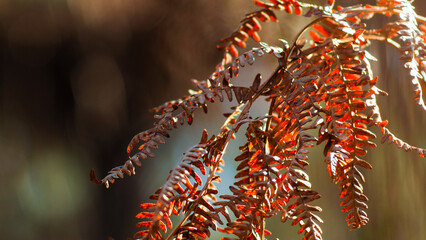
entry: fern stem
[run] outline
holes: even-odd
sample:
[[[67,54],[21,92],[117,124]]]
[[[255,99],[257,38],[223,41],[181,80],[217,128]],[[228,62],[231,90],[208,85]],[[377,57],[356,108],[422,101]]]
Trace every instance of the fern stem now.
[[[273,111],[273,108],[276,102],[276,97],[273,97],[271,101],[271,103],[268,111],[268,115],[272,115]],[[270,125],[272,120],[271,116],[269,119],[268,117],[265,127],[265,132],[269,131]],[[268,141],[268,139],[265,140]]]
[[[298,33],[293,41],[293,43],[287,55],[286,56],[285,61],[282,61],[286,64],[287,63],[289,58],[293,52],[297,45],[297,43],[304,32],[309,29],[309,28],[315,24],[324,20],[331,17],[332,16],[323,16],[319,18],[318,18],[311,22],[307,25]]]
[[[362,7],[347,9],[341,9],[343,10],[336,12],[339,13],[358,12],[368,13],[366,12],[372,13],[387,14],[385,13],[399,14],[404,12],[398,9],[390,9],[385,7],[375,6],[371,8]],[[426,17],[419,15],[416,14],[415,17],[418,21],[421,21],[426,23]]]
[[[377,35],[371,34],[363,34],[363,37],[366,39],[370,40],[374,40],[386,42],[398,50],[400,48],[400,44],[391,39],[384,36]],[[346,38],[339,40],[339,43],[344,43],[351,42],[353,41],[353,37],[350,37]]]
[[[266,224],[265,217],[264,219],[263,215],[260,216],[261,226],[261,230],[260,228],[261,234],[261,240],[264,240],[265,238],[265,232],[264,232]]]

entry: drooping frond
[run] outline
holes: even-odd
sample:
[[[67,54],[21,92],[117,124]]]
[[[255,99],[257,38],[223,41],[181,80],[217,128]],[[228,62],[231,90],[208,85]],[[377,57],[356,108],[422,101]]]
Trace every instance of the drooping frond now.
[[[426,155],[426,149],[410,145],[397,137],[388,129],[384,127],[382,129],[383,136],[382,134],[381,143],[395,144],[398,148],[405,150],[406,152],[408,151],[412,152],[411,151],[417,152],[417,154],[421,157],[425,157]]]
[[[362,183],[366,181],[358,168],[363,168],[372,169],[371,165],[361,158],[367,153],[364,147],[375,147],[376,145],[370,141],[376,136],[366,128],[373,121],[365,115],[366,105],[364,99],[375,92],[370,91],[376,81],[371,75],[371,70],[367,59],[364,52],[357,47],[357,42],[346,43],[335,46],[336,62],[337,70],[324,85],[327,90],[328,99],[326,99],[327,119],[329,142],[326,146],[325,152],[328,158],[326,158],[330,174],[335,182],[339,184],[341,192],[340,197],[344,199],[341,204],[343,212],[348,212],[347,222],[351,229],[357,228],[367,223],[368,219],[365,211],[367,198],[363,193]]]
[[[228,221],[227,227],[219,230],[225,233],[236,235],[240,239],[259,239],[259,236],[270,235],[269,231],[263,228],[261,219],[267,218],[273,216],[271,207],[272,195],[270,184],[274,184],[269,167],[269,163],[265,156],[265,137],[264,133],[259,127],[263,124],[261,120],[249,121],[246,134],[248,139],[248,143],[240,149],[244,152],[234,160],[241,162],[237,168],[237,173],[234,178],[240,179],[235,184],[236,187],[231,186],[230,189],[233,195],[223,195],[219,198],[225,199],[214,204],[219,206],[216,211],[222,213]],[[232,222],[227,209],[231,210],[237,219]]]
[[[135,217],[148,220],[140,222],[136,225],[139,227],[145,227],[149,229],[135,233],[135,238],[152,239],[156,239],[161,238],[161,231],[166,232],[168,228],[172,228],[172,224],[170,220],[170,215],[178,215],[181,211],[185,211],[192,204],[191,199],[196,198],[199,186],[203,185],[202,181],[196,170],[200,171],[203,175],[206,174],[205,166],[203,159],[208,153],[206,149],[208,142],[207,132],[205,130],[199,144],[192,147],[186,152],[177,165],[171,172],[166,182],[151,198],[158,201],[155,203],[147,203],[141,204],[141,208],[145,210]]]
[[[404,68],[408,70],[413,89],[415,95],[414,100],[426,111],[426,106],[423,97],[423,90],[420,82],[426,82],[424,71],[420,66],[426,62],[426,44],[421,37],[422,35],[418,27],[415,10],[410,1],[404,0],[397,1],[399,2],[393,1],[394,9],[399,10],[399,20],[393,24],[395,24],[389,34],[395,35],[396,40],[400,45],[399,51],[401,55],[400,59],[404,62]],[[385,4],[382,0],[378,1],[378,5]]]

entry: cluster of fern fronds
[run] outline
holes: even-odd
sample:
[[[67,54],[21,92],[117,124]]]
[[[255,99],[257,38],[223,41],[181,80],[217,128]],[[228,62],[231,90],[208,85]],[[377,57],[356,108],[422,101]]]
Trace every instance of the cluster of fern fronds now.
[[[135,173],[135,166],[141,167],[142,161],[149,157],[154,157],[152,150],[165,143],[169,131],[185,123],[192,124],[196,109],[203,109],[206,113],[209,105],[215,101],[236,100],[237,104],[227,118],[217,135],[209,137],[206,131],[202,132],[201,141],[185,153],[177,165],[171,171],[164,185],[151,196],[151,202],[141,204],[142,212],[136,216],[142,220],[138,225],[144,229],[135,234],[135,238],[150,239],[207,239],[213,229],[230,235],[224,239],[263,239],[270,234],[265,225],[265,219],[279,214],[283,222],[290,220],[292,225],[299,225],[303,239],[322,239],[321,218],[317,215],[322,209],[313,202],[321,196],[311,186],[306,170],[309,162],[308,155],[310,148],[322,144],[325,161],[332,180],[339,186],[342,210],[348,214],[346,219],[350,229],[358,228],[368,223],[366,210],[368,198],[363,192],[364,177],[361,170],[373,168],[363,159],[369,149],[377,146],[372,140],[377,137],[368,129],[378,126],[382,132],[382,142],[392,143],[406,151],[414,151],[424,158],[426,150],[412,146],[396,137],[387,127],[388,122],[381,117],[375,97],[388,95],[376,86],[378,78],[373,75],[370,62],[376,60],[367,50],[372,40],[391,45],[400,52],[402,63],[413,86],[414,100],[426,111],[426,107],[422,93],[426,87],[426,35],[425,18],[417,15],[409,0],[378,0],[376,5],[359,5],[347,7],[336,7],[333,0],[328,0],[323,7],[294,0],[255,0],[258,10],[246,15],[235,32],[223,40],[220,49],[224,51],[224,57],[213,74],[204,81],[194,81],[196,88],[189,96],[168,102],[154,109],[156,121],[152,128],[138,134],[132,139],[128,147],[129,159],[121,166],[112,169],[104,179],[98,181],[92,170],[91,175],[92,181],[107,187],[118,178]],[[236,47],[244,48],[248,39],[260,40],[261,21],[278,21],[274,11],[284,11],[316,19],[303,28],[291,43],[282,39],[282,46],[276,47],[265,43],[240,55]],[[224,154],[235,133],[244,130],[247,142],[240,148],[241,154],[234,159],[238,163],[236,177],[237,181],[229,186],[231,194],[218,196],[216,185],[221,182],[219,173],[224,164]],[[237,76],[241,68],[253,65],[256,59],[267,54],[275,55],[277,61],[275,71],[266,79],[257,73],[249,87],[233,85],[233,78]],[[378,29],[369,29],[364,22],[378,14],[392,16],[395,20]],[[251,116],[253,102],[266,100],[269,104],[269,110],[262,116]],[[173,214],[183,216],[179,223],[173,225],[170,218]],[[206,176],[203,182],[200,173]]]

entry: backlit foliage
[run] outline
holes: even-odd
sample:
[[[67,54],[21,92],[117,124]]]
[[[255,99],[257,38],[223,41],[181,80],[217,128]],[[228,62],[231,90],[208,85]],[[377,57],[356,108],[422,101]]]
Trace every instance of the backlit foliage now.
[[[372,40],[391,45],[400,52],[401,63],[406,70],[413,89],[413,98],[420,108],[426,110],[423,94],[426,87],[426,35],[425,18],[417,15],[410,1],[377,0],[376,5],[360,5],[345,7],[335,6],[332,0],[327,0],[323,7],[294,0],[255,0],[258,10],[247,14],[233,33],[224,39],[218,48],[224,51],[224,56],[214,73],[204,81],[192,81],[197,89],[188,96],[168,102],[153,109],[157,120],[152,128],[138,134],[132,139],[128,147],[129,159],[121,166],[112,169],[105,178],[98,180],[92,170],[91,181],[108,186],[118,178],[135,173],[135,166],[141,167],[143,159],[154,156],[153,150],[165,143],[169,131],[185,123],[192,124],[197,108],[207,112],[209,103],[235,99],[237,103],[217,134],[210,137],[204,130],[200,143],[189,149],[170,173],[164,185],[151,196],[151,202],[141,204],[142,212],[135,216],[141,220],[137,226],[143,228],[133,237],[144,239],[207,239],[213,230],[223,232],[228,236],[223,239],[265,239],[270,233],[266,228],[265,219],[280,215],[282,221],[290,221],[292,225],[299,225],[299,234],[303,234],[303,239],[322,239],[321,218],[317,215],[322,209],[313,202],[321,196],[312,187],[306,169],[309,163],[308,152],[322,143],[325,162],[331,178],[339,187],[342,211],[347,213],[346,221],[351,230],[367,224],[367,197],[363,191],[364,177],[361,171],[373,168],[364,158],[368,148],[375,148],[375,135],[369,130],[375,126],[382,130],[382,142],[391,143],[404,150],[416,152],[423,158],[426,154],[426,150],[410,145],[397,137],[387,128],[388,121],[382,119],[375,97],[388,95],[376,86],[378,79],[373,73],[370,62],[376,60],[367,50]],[[237,47],[244,48],[249,38],[260,41],[261,22],[278,21],[274,11],[282,11],[315,19],[300,31],[292,42],[282,40],[282,46],[276,47],[265,43],[240,55]],[[245,131],[246,143],[240,147],[241,153],[234,159],[237,163],[236,183],[229,186],[232,194],[219,196],[216,187],[221,181],[218,174],[224,165],[224,154],[229,143],[240,130]],[[253,65],[256,59],[268,53],[277,59],[275,71],[265,80],[257,73],[249,87],[233,85],[233,78],[237,76],[241,68]],[[364,22],[376,15],[387,15],[390,22],[378,29],[370,29]],[[267,100],[270,109],[262,116],[252,116],[250,111],[254,102]],[[178,224],[171,224],[171,215],[180,215],[184,217]],[[205,175],[204,183],[200,174]]]

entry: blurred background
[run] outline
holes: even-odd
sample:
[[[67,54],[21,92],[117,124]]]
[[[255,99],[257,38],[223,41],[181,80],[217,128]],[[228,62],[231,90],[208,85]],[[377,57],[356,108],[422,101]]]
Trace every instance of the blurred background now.
[[[186,149],[198,142],[202,129],[207,128],[211,135],[216,133],[224,119],[220,113],[229,111],[231,104],[209,104],[209,114],[198,113],[192,127],[185,126],[171,132],[171,138],[156,151],[156,158],[146,160],[136,175],[117,182],[108,190],[89,181],[89,172],[93,167],[99,177],[125,161],[127,144],[135,134],[152,126],[153,119],[148,110],[166,101],[186,95],[192,78],[202,80],[209,76],[222,56],[216,49],[219,40],[232,32],[246,13],[254,9],[252,1],[236,0],[197,1],[157,0],[0,0],[0,239],[24,240],[53,239],[126,239],[136,232],[138,206],[163,183],[168,173]],[[320,148],[312,153],[309,173],[315,190],[319,191],[323,197],[315,203],[322,207],[324,239],[426,239],[426,162],[415,154],[402,152],[389,145],[379,145],[377,149],[369,151],[367,159],[375,169],[366,172],[365,190],[368,197],[370,223],[364,228],[349,232],[339,205],[338,188],[330,182]],[[426,147],[426,115],[412,100],[411,86],[394,49],[376,43],[370,50],[381,62],[374,65],[382,89],[387,90],[391,97],[379,99],[384,118],[391,120],[389,128],[413,145]],[[290,40],[309,19],[281,14],[279,24],[263,24],[265,30],[261,32],[262,40],[273,45],[279,45],[278,38]],[[298,228],[280,223],[279,219],[272,219],[267,226],[279,239],[302,239],[297,234]],[[266,74],[275,67],[274,59],[266,57],[256,63],[256,68],[246,68],[237,81],[251,81],[258,71]],[[233,157],[238,154],[237,148],[246,139],[240,134],[240,140],[233,142],[225,159],[229,168],[222,174],[224,183],[233,183]],[[426,15],[426,2],[419,0],[414,3],[419,14]],[[382,26],[386,18],[370,21],[373,27]],[[344,5],[366,2],[345,0],[336,3]],[[264,114],[265,107],[260,106],[252,114]],[[258,45],[250,41],[249,47]]]

